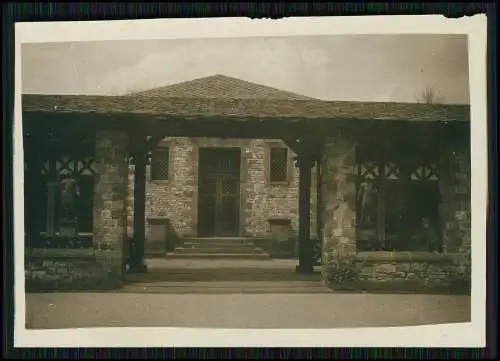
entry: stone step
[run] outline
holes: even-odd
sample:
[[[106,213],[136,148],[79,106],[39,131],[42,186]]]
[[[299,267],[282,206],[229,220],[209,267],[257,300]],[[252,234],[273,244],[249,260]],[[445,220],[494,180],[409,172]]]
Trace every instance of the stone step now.
[[[241,249],[233,248],[227,248],[217,247],[209,248],[205,247],[201,248],[186,248],[182,246],[178,247],[174,250],[174,253],[185,254],[232,254],[260,254],[265,253],[261,249],[257,248],[245,248]]]
[[[202,248],[225,248],[230,247],[236,249],[242,249],[251,248],[255,247],[253,243],[247,242],[249,243],[232,242],[234,243],[226,242],[213,241],[201,242],[197,242],[189,241],[187,242],[183,242],[182,247],[187,248],[201,247]]]
[[[255,267],[251,268],[242,267],[236,268],[217,268],[181,269],[177,268],[165,269],[148,269],[148,273],[132,274],[127,274],[126,278],[128,283],[177,282],[211,282],[215,281],[230,282],[266,282],[270,281],[281,282],[295,282],[299,281],[311,283],[321,283],[321,274],[317,272],[310,274],[304,274],[296,273],[294,266],[287,269],[273,269],[265,268],[269,260],[264,259],[254,260]],[[262,264],[259,268],[258,262]]]
[[[290,252],[270,252],[271,257],[274,259],[297,259],[297,258],[294,253]]]
[[[213,254],[207,253],[180,253],[172,252],[167,254],[166,253],[166,258],[171,259],[171,258],[176,259],[174,258],[181,259],[270,259],[269,254],[263,253],[218,253]]]
[[[318,282],[303,282],[299,281],[295,282],[269,281],[245,282],[236,282],[226,281],[224,282],[216,281],[214,282],[166,282],[144,283],[129,284],[123,287],[120,291],[134,293],[165,293],[188,294],[192,293],[197,294],[205,294],[244,293],[248,294],[255,293],[300,293],[304,294],[319,293],[329,293],[331,291]]]
[[[164,258],[167,252],[164,248],[163,250],[145,250],[144,254],[146,258]]]
[[[255,288],[235,288],[231,289],[225,288],[216,288],[216,287],[208,289],[190,288],[173,288],[149,287],[144,288],[129,286],[126,287],[116,292],[129,293],[143,293],[166,294],[308,294],[331,293],[331,291],[320,289],[271,289],[263,288],[265,289]]]
[[[197,243],[208,243],[229,244],[253,244],[254,238],[246,237],[208,237],[204,238],[200,237],[192,237],[188,238],[184,238],[183,241],[184,243],[188,242]]]

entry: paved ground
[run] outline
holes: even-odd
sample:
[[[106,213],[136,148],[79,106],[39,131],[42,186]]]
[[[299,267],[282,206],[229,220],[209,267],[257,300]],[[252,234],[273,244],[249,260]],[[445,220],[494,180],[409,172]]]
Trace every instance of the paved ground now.
[[[300,275],[295,274],[296,260],[249,261],[239,260],[193,260],[147,260],[150,268],[148,274],[129,276],[129,284],[118,293],[50,293],[28,294],[26,298],[26,319],[28,328],[123,327],[193,327],[248,328],[321,328],[406,326],[470,321],[470,296],[449,295],[334,294],[320,283],[320,274]]]
[[[468,322],[470,318],[470,296],[432,295],[333,294],[321,284],[319,273],[308,275],[296,275],[295,270],[296,260],[249,261],[241,260],[154,260],[148,260],[149,270],[147,274],[130,276],[128,285],[120,292],[110,293],[49,293],[27,294],[26,299],[26,322],[28,328],[120,327],[210,327],[233,328],[320,328],[386,326],[404,326],[459,322]]]
[[[28,294],[26,306],[27,312],[27,328],[65,328],[88,327],[185,327],[240,328],[321,328],[386,326],[403,326],[460,322],[470,322],[470,296],[412,295],[336,294],[228,294],[217,295],[106,293],[94,294],[62,293],[54,294]]]

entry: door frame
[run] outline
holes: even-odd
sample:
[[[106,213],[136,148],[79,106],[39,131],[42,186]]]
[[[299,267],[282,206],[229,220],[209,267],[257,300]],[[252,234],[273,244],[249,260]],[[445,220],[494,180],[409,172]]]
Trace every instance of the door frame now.
[[[197,146],[197,166],[196,177],[197,181],[196,188],[196,233],[198,237],[209,237],[202,234],[200,226],[200,219],[202,215],[200,204],[201,193],[200,188],[200,182],[203,178],[202,172],[203,168],[201,165],[201,153],[205,150],[215,149],[233,151],[238,152],[239,156],[238,181],[238,190],[235,199],[237,203],[236,208],[238,212],[237,220],[237,224],[234,230],[235,232],[235,236],[241,236],[244,229],[244,216],[243,212],[244,208],[244,193],[245,191],[244,186],[245,182],[243,177],[245,173],[244,172],[245,167],[244,162],[244,145],[237,145],[229,144],[226,146]],[[229,237],[229,236],[213,234],[214,237]]]

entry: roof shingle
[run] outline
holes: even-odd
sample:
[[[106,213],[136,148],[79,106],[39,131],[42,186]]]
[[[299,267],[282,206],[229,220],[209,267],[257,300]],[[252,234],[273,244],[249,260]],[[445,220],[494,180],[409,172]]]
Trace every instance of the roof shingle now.
[[[262,85],[223,75],[219,74],[197,79],[196,79],[154,89],[132,93],[126,96],[134,97],[138,96],[145,97],[180,98],[226,99],[255,99],[290,100],[307,100],[312,98]]]
[[[239,99],[225,99],[162,97],[140,96],[91,96],[69,95],[31,95],[23,95],[22,102],[23,112],[81,113],[116,114],[145,114],[163,116],[176,116],[189,118],[204,117],[235,117],[276,118],[333,119],[338,118],[351,119],[369,119],[415,121],[470,121],[470,107],[466,105],[451,105],[400,103],[358,102],[307,100]]]

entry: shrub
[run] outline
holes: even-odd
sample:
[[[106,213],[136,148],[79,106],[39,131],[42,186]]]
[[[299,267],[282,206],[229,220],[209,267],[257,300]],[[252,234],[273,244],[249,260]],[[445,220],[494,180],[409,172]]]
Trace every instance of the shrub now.
[[[348,255],[344,256],[335,256],[329,260],[328,271],[328,281],[338,286],[347,285],[353,284],[358,282],[359,278],[359,272],[360,266],[357,260],[354,255]]]

